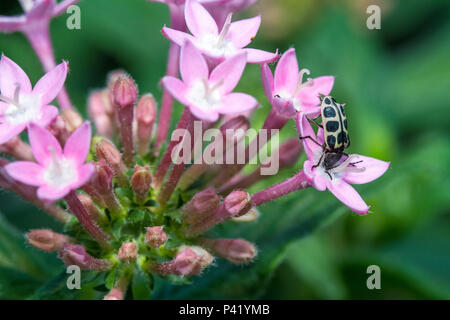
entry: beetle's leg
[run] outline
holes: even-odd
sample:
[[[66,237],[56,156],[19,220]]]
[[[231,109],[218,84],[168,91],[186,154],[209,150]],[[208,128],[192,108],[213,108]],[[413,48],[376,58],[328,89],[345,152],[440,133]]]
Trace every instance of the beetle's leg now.
[[[305,137],[300,136],[299,139],[303,140],[304,139],[309,139],[324,149],[325,149],[323,145],[322,145],[310,136],[303,136]]]
[[[323,152],[320,158],[318,163],[312,166],[312,168],[314,168],[318,167],[321,163],[324,156],[325,152]]]
[[[318,117],[311,119],[307,117],[306,117],[310,124],[313,125],[313,124],[323,129],[323,125],[317,122],[316,119],[320,118]]]
[[[363,160],[359,160],[361,161],[352,162],[348,164],[354,166],[356,164],[363,162]]]
[[[324,171],[327,173],[331,180],[333,180],[332,175],[327,171],[329,170]]]

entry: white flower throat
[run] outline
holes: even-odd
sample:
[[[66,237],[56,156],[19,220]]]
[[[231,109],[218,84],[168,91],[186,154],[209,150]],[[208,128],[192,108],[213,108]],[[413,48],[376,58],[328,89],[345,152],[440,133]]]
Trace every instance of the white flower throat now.
[[[1,100],[9,104],[3,114],[4,120],[12,125],[16,125],[30,122],[32,120],[39,119],[41,116],[41,101],[40,97],[31,93],[30,94],[24,93],[20,93],[20,87],[21,86],[17,85],[15,90],[13,99],[0,95],[0,100]]]
[[[75,182],[78,178],[77,170],[73,161],[62,156],[61,158],[58,157],[52,147],[49,147],[52,156],[50,163],[44,172],[43,177],[47,184],[54,188],[58,189],[62,189],[70,185]]]
[[[227,17],[226,21],[219,35],[211,34],[206,34],[202,35],[198,42],[198,46],[203,50],[208,51],[211,55],[216,56],[230,56],[236,53],[237,49],[234,45],[230,40],[226,39],[228,33],[231,25],[231,20],[232,14],[230,13]]]
[[[223,80],[220,81],[214,84],[210,84],[207,79],[204,78],[195,82],[194,82],[192,86],[188,95],[188,99],[197,107],[203,110],[213,110],[220,106],[221,102],[222,95],[220,91],[220,87],[223,83]]]
[[[358,163],[359,156],[354,154],[348,156],[345,160],[337,164],[335,168],[329,169],[327,173],[323,159],[320,165],[316,169],[321,176],[326,179],[330,180],[330,174],[332,178],[331,181],[335,183],[340,181],[343,177],[346,172],[351,172],[362,173],[367,169],[364,167],[358,167],[353,163]],[[318,163],[321,156],[323,152],[317,152],[314,156],[315,163]]]
[[[282,98],[286,100],[291,100],[292,98],[292,102],[296,111],[300,111],[301,107],[301,104],[297,96],[300,92],[302,90],[306,88],[311,87],[314,85],[314,80],[311,78],[307,78],[307,81],[303,82],[303,78],[305,74],[310,75],[310,73],[309,69],[303,68],[305,69],[300,70],[295,91],[292,93],[290,93],[285,90],[278,93],[277,95]]]

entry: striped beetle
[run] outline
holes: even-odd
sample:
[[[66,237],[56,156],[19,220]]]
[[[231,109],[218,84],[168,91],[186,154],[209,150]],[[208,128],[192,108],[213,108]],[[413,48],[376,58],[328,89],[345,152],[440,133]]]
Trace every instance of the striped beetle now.
[[[346,114],[345,116],[343,105],[336,102],[336,100],[331,96],[320,95],[321,103],[321,112],[322,124],[320,124],[315,120],[319,117],[313,119],[307,118],[309,122],[323,129],[324,135],[324,144],[321,144],[309,136],[304,137],[300,137],[300,139],[309,139],[323,148],[323,152],[318,163],[313,166],[313,168],[318,167],[323,162],[326,173],[332,178],[331,174],[328,171],[337,167],[342,163],[340,161],[343,155],[347,157],[349,156],[343,151],[350,146],[350,141],[348,133],[347,123]],[[349,163],[353,165],[359,162]]]

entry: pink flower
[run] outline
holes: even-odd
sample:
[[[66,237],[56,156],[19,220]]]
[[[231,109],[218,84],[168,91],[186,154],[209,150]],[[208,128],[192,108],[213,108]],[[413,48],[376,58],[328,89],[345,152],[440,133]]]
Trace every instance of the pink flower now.
[[[309,75],[309,70],[305,69],[299,70],[296,56],[295,49],[291,48],[281,56],[276,68],[274,77],[267,63],[262,66],[262,80],[265,92],[273,107],[282,115],[293,119],[299,111],[316,114],[320,114],[320,103],[319,94],[329,95],[333,86],[334,80],[334,76],[323,76],[312,79],[308,78],[307,82],[303,83],[303,76],[305,73]]]
[[[49,105],[56,97],[64,84],[68,70],[68,64],[64,62],[54,68],[40,79],[33,88],[27,75],[17,64],[5,56],[2,56],[0,62],[0,89],[1,93],[0,98],[0,143],[1,145],[20,133],[32,122],[42,126],[46,126],[57,116],[58,112],[56,107]]]
[[[21,161],[10,163],[5,168],[7,173],[15,179],[26,184],[39,187],[37,191],[37,196],[43,200],[55,201],[64,197],[72,190],[79,188],[89,181],[94,172],[94,166],[90,163],[84,164],[89,151],[91,138],[91,127],[89,122],[84,122],[68,139],[63,150],[55,137],[49,131],[32,123],[28,126],[29,138],[33,154],[37,162]]]
[[[366,214],[370,208],[350,184],[363,184],[368,183],[378,178],[386,172],[391,163],[368,157],[356,154],[345,156],[337,163],[335,167],[326,171],[323,158],[320,165],[315,167],[319,162],[324,150],[310,139],[303,139],[304,147],[308,159],[304,163],[303,170],[306,176],[307,181],[315,188],[320,191],[327,189],[332,193],[351,210],[360,214]],[[297,117],[297,126],[299,130],[300,136],[305,137],[309,136],[320,144],[323,144],[324,138],[323,132],[320,128],[317,137],[308,121],[305,114],[299,113]]]
[[[163,35],[181,47],[187,39],[192,42],[205,56],[209,57],[213,65],[225,59],[243,52],[247,52],[247,61],[251,63],[256,63],[273,62],[278,58],[278,54],[255,49],[244,49],[252,40],[255,36],[259,28],[261,20],[260,16],[231,23],[231,14],[229,14],[225,23],[220,32],[217,23],[204,7],[197,0],[187,0],[185,8],[185,18],[187,26],[192,35],[180,31],[165,27],[162,30]]]
[[[39,29],[40,26],[47,25],[52,18],[65,12],[68,7],[78,2],[80,0],[66,0],[58,3],[54,0],[19,0],[25,13],[24,15],[11,17],[0,16],[0,31],[9,33],[12,32],[21,31],[27,33]]]
[[[234,89],[242,75],[246,64],[246,53],[242,52],[235,56],[226,60],[217,66],[209,75],[207,63],[201,54],[190,41],[187,41],[181,50],[180,65],[180,72],[183,81],[171,76],[167,76],[163,78],[163,84],[168,91],[179,101],[189,107],[191,112],[199,119],[213,122],[218,120],[219,114],[230,114],[242,112],[255,108],[258,104],[256,100],[252,96],[242,93],[229,93]]]

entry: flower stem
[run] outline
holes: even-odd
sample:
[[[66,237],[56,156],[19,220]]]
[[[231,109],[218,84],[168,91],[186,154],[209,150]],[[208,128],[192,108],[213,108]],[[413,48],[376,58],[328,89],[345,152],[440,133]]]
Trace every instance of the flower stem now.
[[[306,176],[302,170],[294,176],[280,183],[270,187],[257,193],[252,195],[252,205],[257,206],[272,200],[279,198],[292,192],[298,190],[306,188],[311,186],[307,180]]]
[[[85,230],[106,249],[111,247],[108,242],[109,237],[98,225],[94,220],[88,213],[82,204],[78,197],[76,192],[73,189],[65,198],[70,210],[77,218]]]

